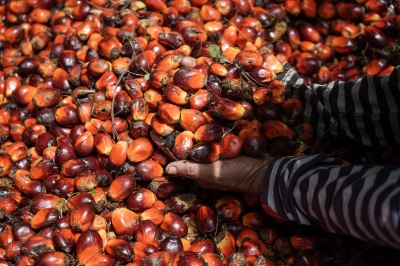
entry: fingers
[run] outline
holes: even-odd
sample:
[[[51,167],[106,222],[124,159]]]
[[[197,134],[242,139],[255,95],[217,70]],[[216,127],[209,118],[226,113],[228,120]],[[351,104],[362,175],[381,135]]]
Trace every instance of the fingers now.
[[[192,163],[188,161],[177,161],[169,164],[166,169],[166,173],[170,175],[174,175],[181,176],[186,178],[195,179],[199,177],[200,171],[200,165],[195,163]]]

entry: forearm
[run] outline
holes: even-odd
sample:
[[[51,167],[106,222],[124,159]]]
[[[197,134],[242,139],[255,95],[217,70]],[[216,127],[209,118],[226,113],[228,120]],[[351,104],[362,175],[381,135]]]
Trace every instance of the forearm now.
[[[400,168],[383,166],[342,166],[340,162],[321,154],[311,156],[293,157],[280,158],[272,162],[267,171],[262,198],[264,208],[268,213],[286,220],[296,221],[301,224],[319,224],[327,231],[336,233],[345,234],[373,243],[389,246],[400,249],[400,236],[398,215],[400,198]]]
[[[304,113],[304,119],[312,125],[316,132],[317,140],[329,135],[346,139],[353,139],[361,144],[369,146],[377,147],[400,144],[400,66],[396,67],[391,74],[383,77],[377,76],[365,76],[355,82],[349,82],[335,81],[325,85],[314,85],[306,87],[297,73],[287,62],[284,66],[286,70],[276,77],[284,83],[286,90],[286,98],[297,98],[303,103]]]

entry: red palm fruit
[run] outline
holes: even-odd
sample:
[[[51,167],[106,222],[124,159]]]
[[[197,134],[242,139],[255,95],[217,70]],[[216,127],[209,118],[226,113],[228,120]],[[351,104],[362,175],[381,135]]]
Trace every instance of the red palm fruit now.
[[[32,163],[30,171],[30,178],[33,180],[42,180],[47,177],[53,174],[53,170],[54,162],[51,160],[37,159],[36,161]]]
[[[77,191],[86,192],[91,190],[95,188],[99,184],[99,180],[97,176],[94,171],[88,169],[88,170],[81,171],[81,172],[74,177],[74,186]]]
[[[357,48],[355,41],[352,39],[341,36],[337,37],[333,37],[332,41],[331,45],[335,52],[342,54],[349,54]]]
[[[74,250],[76,246],[76,242],[74,234],[74,231],[70,228],[62,228],[64,229],[59,229],[53,234],[52,239],[54,245],[57,249],[62,251],[66,253],[70,253]]]
[[[151,72],[150,76],[149,85],[154,88],[156,89],[160,89],[168,85],[168,73],[164,70],[155,70]]]
[[[200,259],[206,263],[206,265],[211,266],[221,266],[223,265],[220,256],[215,253],[205,253],[200,255]]]
[[[127,151],[127,156],[129,160],[130,161],[135,163],[136,162],[140,162],[146,160],[150,157],[153,152],[153,147],[149,140],[146,138],[137,138],[130,144],[129,145]]]
[[[147,209],[142,212],[140,217],[141,221],[145,221],[149,220],[151,221],[158,226],[159,225],[161,224],[164,218],[164,214],[162,210],[161,210],[157,208],[153,207]]]
[[[221,125],[216,123],[211,123],[200,126],[197,130],[196,129],[194,136],[193,134],[194,139],[198,142],[202,141],[205,142],[218,142],[221,138],[223,134],[223,129]]]
[[[191,150],[190,149],[189,155],[191,159],[197,162],[204,163],[210,163],[215,161],[219,159],[220,155],[220,149],[219,145],[215,143],[205,142],[200,142],[196,144],[195,144]]]
[[[62,252],[54,251],[50,251],[52,252],[46,252],[42,254],[38,257],[36,258],[35,263],[39,265],[48,266],[62,266],[69,265],[70,262],[69,261],[68,257]]]
[[[160,176],[154,178],[149,185],[148,188],[155,193],[158,198],[163,198],[163,199],[171,197],[177,191],[179,187],[179,183],[175,180],[177,179],[162,177],[164,176]]]
[[[92,110],[91,115],[96,118],[102,121],[105,121],[111,117],[112,103],[111,101],[105,100],[104,101],[94,102]]]
[[[216,236],[214,240],[215,245],[221,258],[225,260],[230,256],[236,252],[235,242],[235,238],[230,232],[226,230],[221,230]]]
[[[90,154],[93,151],[94,147],[94,138],[93,134],[89,131],[85,131],[79,136],[75,139],[73,146],[76,153],[81,156],[86,156]]]
[[[207,119],[205,117],[200,111],[191,109],[185,109],[181,111],[180,123],[181,127],[185,130],[188,130],[194,133],[201,126],[207,123]]]
[[[75,230],[79,232],[84,232],[88,230],[90,226],[93,222],[95,217],[95,211],[91,203],[85,202],[77,206],[72,210],[70,218],[71,227]]]
[[[0,244],[4,245],[4,246],[15,241],[12,230],[12,227],[10,226],[7,227],[1,231],[0,236]]]
[[[211,97],[210,93],[206,90],[203,89],[199,89],[198,91],[189,98],[190,109],[199,110],[203,109],[206,105],[207,106],[210,101]]]
[[[178,105],[167,103],[160,103],[158,107],[158,114],[159,116],[165,123],[170,124],[174,124],[178,122],[180,118],[181,107],[176,106]]]
[[[119,235],[133,235],[135,231],[135,227],[138,220],[140,216],[134,212],[129,210],[129,209],[123,207],[117,209],[113,211],[111,220],[115,233]]]
[[[46,227],[51,226],[57,221],[59,217],[59,213],[57,209],[55,208],[44,208],[46,209],[42,209],[38,212],[35,215],[32,219],[30,223],[31,223],[31,227],[36,230],[38,229],[42,229]]]
[[[259,84],[266,84],[270,82],[276,78],[276,74],[268,68],[266,67],[256,67],[250,72],[250,76]]]
[[[227,202],[217,207],[218,216],[219,216],[222,221],[233,221],[237,220],[243,211],[243,209],[238,203],[231,201],[233,202]]]
[[[65,200],[54,195],[50,194],[40,194],[36,196],[32,199],[32,200],[31,208],[30,209],[32,213],[37,213],[40,209],[45,208],[56,208],[60,211],[65,205]]]
[[[93,197],[94,203],[94,207],[96,211],[96,212],[100,212],[106,207],[107,203],[107,195],[105,191],[101,188],[97,187],[95,188],[94,189]]]
[[[154,115],[151,120],[151,126],[154,132],[161,136],[167,136],[173,132],[174,128],[175,128],[173,124],[168,124],[163,121],[160,117],[159,115]]]
[[[32,102],[36,107],[41,108],[46,108],[55,106],[61,100],[62,96],[61,91],[57,89],[43,87],[45,88],[39,88],[36,92],[32,99]]]
[[[179,253],[174,259],[171,266],[200,266],[204,265],[200,258],[194,253],[190,251],[186,251]]]
[[[156,70],[163,70],[165,71],[177,69],[180,65],[180,62],[182,57],[181,55],[171,54],[163,54],[157,61],[157,63],[155,67]],[[164,33],[159,33],[162,34]]]
[[[55,146],[56,144],[56,142],[54,136],[48,133],[43,133],[39,135],[35,145],[35,147],[38,151],[42,151],[48,147]]]
[[[179,87],[172,83],[171,85],[171,83],[165,87],[163,92],[166,99],[170,102],[177,105],[184,105],[188,102],[189,98],[188,93]]]
[[[26,127],[21,124],[16,123],[12,123],[11,125],[10,132],[11,138],[15,141],[17,141],[21,139],[22,134],[26,128]]]
[[[321,36],[317,29],[312,25],[307,23],[303,23],[298,26],[299,28],[299,32],[302,40],[305,41],[309,41],[314,43],[318,43],[321,39]]]
[[[79,205],[86,202],[89,203],[93,203],[93,198],[91,194],[87,192],[81,192],[83,193],[79,193],[71,197],[68,201],[67,207],[72,210],[73,209]]]
[[[80,123],[76,110],[76,106],[72,104],[67,104],[58,108],[55,114],[55,118],[57,122],[58,123],[62,126],[67,127],[72,127]]]
[[[285,10],[290,14],[294,16],[298,16],[300,14],[301,10],[301,1],[299,0],[290,1],[292,0],[286,0],[285,3]]]
[[[10,198],[0,199],[0,209],[1,209],[3,213],[0,218],[1,218],[2,221],[4,219],[4,215],[9,215],[13,213],[17,210],[18,206],[18,202],[13,199]]]
[[[257,87],[253,93],[252,97],[254,101],[257,105],[261,105],[266,103],[269,102],[272,96],[272,90],[268,88],[264,87]]]
[[[240,102],[238,102],[231,100],[227,98],[219,98],[210,108],[212,112],[212,114],[218,117],[228,120],[236,120],[240,119],[244,117],[246,113],[246,110]]]
[[[241,221],[242,219],[242,225],[247,228],[254,229],[260,229],[266,226],[270,221],[270,219],[264,213],[260,212],[249,212],[242,216]]]
[[[383,59],[381,59],[377,58],[379,59],[374,59],[365,66],[363,68],[363,72],[367,75],[376,75],[380,73],[381,71],[387,67],[387,60],[382,58]]]
[[[291,98],[284,101],[280,107],[281,107],[282,118],[282,121],[288,125],[292,125],[293,126],[297,125],[301,123],[303,118],[303,111],[302,104],[300,100]]]
[[[169,159],[168,156],[159,149],[154,149],[152,155],[151,154],[151,159],[159,163],[160,165],[165,166],[169,163]]]
[[[138,223],[136,227],[134,236],[136,241],[139,242],[153,245],[158,248],[159,242],[159,235],[158,228],[156,224],[149,220],[147,220],[139,223]]]
[[[188,232],[188,227],[186,223],[182,220],[182,218],[175,214],[170,212],[169,212],[165,214],[164,219],[160,227],[162,229],[169,233],[174,233],[175,235],[176,236],[180,238],[185,236]]]
[[[118,177],[112,182],[110,186],[108,195],[112,200],[116,201],[120,201],[126,198],[133,192],[136,187],[136,183],[135,180],[132,176],[128,175],[123,175]]]
[[[246,71],[250,71],[255,68],[261,66],[263,62],[263,58],[261,54],[260,53],[256,51],[245,50],[238,53],[235,58],[234,63],[237,64]]]
[[[130,104],[130,113],[134,121],[140,120],[141,121],[145,120],[145,119],[149,113],[149,106],[145,99],[141,98],[133,98]]]
[[[62,165],[61,171],[61,175],[67,177],[74,177],[86,169],[86,165],[82,160],[78,159],[72,159],[70,160],[69,160]]]
[[[243,152],[249,156],[254,157],[260,157],[266,152],[267,146],[267,141],[261,132],[257,130],[253,129],[244,129],[240,131],[238,136],[242,139],[243,143],[242,148]]]
[[[195,241],[191,243],[191,245],[189,249],[189,251],[196,253],[198,256],[202,256],[201,255],[214,252],[214,243],[212,240],[208,239],[196,239]]]
[[[21,253],[24,255],[29,255],[36,251],[36,254],[41,255],[41,254],[49,251],[53,251],[55,250],[51,239],[43,237],[44,236],[34,235],[28,239],[24,242],[21,248]]]
[[[172,258],[170,254],[168,252],[164,251],[160,251],[149,255],[144,258],[141,265],[146,266],[167,266],[172,264]]]
[[[174,142],[173,151],[173,155],[178,159],[186,159],[188,152],[192,149],[193,145],[193,133],[190,131],[183,131],[177,135]]]
[[[132,62],[131,67],[131,71],[135,73],[144,74],[146,74],[146,71],[149,72],[155,62],[155,61],[157,57],[156,53],[150,50],[146,50],[136,56],[135,60]]]
[[[162,176],[164,172],[162,167],[158,162],[150,160],[146,160],[141,162],[136,166],[136,171],[137,175],[141,178],[142,181],[148,182],[152,180],[156,177],[158,177]]]
[[[313,0],[305,0],[307,1],[302,1],[301,6],[301,13],[308,18],[315,18],[317,14],[317,5],[315,1]]]
[[[130,195],[129,196],[126,201],[126,205],[130,210],[138,212],[142,212],[150,208],[154,204],[157,199],[156,195],[151,191],[147,189],[143,188],[139,188],[138,190],[134,192]]]
[[[109,266],[116,265],[116,261],[112,256],[106,255],[100,253],[96,253],[90,260],[90,261],[85,264],[85,266],[95,266],[102,265]]]
[[[237,136],[231,133],[230,133],[224,137],[223,138],[220,142],[220,153],[222,158],[231,159],[229,158],[234,158],[239,155],[243,145],[243,140]]]
[[[181,239],[176,237],[177,236],[170,236],[168,237],[167,237],[161,241],[160,240],[159,248],[161,251],[165,251],[169,253],[173,259],[177,254],[178,254],[184,251],[183,243],[182,243]]]
[[[93,230],[87,230],[80,235],[77,241],[76,252],[76,256],[78,263],[82,264],[87,265],[87,262],[91,260],[97,253],[101,253],[103,249],[103,246],[102,239],[98,232]]]
[[[263,123],[261,127],[261,131],[267,139],[272,139],[283,136],[285,137],[289,137],[290,132],[288,130],[288,126],[286,125],[282,122],[278,120],[270,120],[263,122]]]
[[[226,68],[222,64],[216,63],[212,63],[209,67],[208,72],[213,75],[218,77],[222,77],[222,78],[227,76],[228,74],[228,72]]]
[[[251,239],[253,240],[244,241],[238,250],[238,252],[242,253],[243,254],[247,257],[249,256],[260,255],[265,254],[266,250],[264,243],[260,240],[258,239]]]
[[[0,155],[0,177],[4,177],[8,175],[12,166],[13,163],[9,156],[5,155]]]
[[[167,203],[166,210],[170,211],[176,214],[182,214],[194,206],[196,200],[196,196],[194,194],[188,193],[184,193],[182,194],[178,194],[165,200],[166,205]]]
[[[94,147],[97,152],[102,155],[108,156],[110,153],[112,149],[115,144],[113,140],[109,135],[102,133],[100,133],[94,137]]]
[[[315,238],[315,237],[303,235],[292,235],[290,238],[290,243],[293,249],[299,251],[313,251],[317,249],[318,247],[318,239]]]
[[[201,206],[197,212],[196,217],[196,222],[200,233],[205,234],[213,234],[217,229],[218,224],[217,221],[217,217],[215,213],[210,207],[206,206]]]
[[[114,168],[117,168],[123,165],[127,157],[128,143],[125,141],[118,141],[112,148],[110,152],[109,157],[110,166]]]
[[[75,180],[72,178],[62,178],[58,180],[57,180],[54,185],[54,191],[51,193],[55,193],[57,196],[66,198],[67,197],[69,193],[73,193],[74,191],[74,186]]]
[[[106,246],[105,249],[107,253],[108,254],[113,257],[118,261],[124,263],[128,263],[133,261],[134,259],[134,253],[132,248],[130,244],[127,242],[121,239],[113,239],[108,241]]]
[[[237,248],[240,248],[244,242],[251,240],[258,240],[259,238],[259,236],[254,230],[246,228],[243,228],[239,233],[237,237],[236,236],[236,241],[235,243]]]
[[[176,85],[185,90],[197,90],[201,89],[205,86],[207,81],[207,77],[203,73],[196,69],[184,68],[179,69],[174,75],[173,80]]]

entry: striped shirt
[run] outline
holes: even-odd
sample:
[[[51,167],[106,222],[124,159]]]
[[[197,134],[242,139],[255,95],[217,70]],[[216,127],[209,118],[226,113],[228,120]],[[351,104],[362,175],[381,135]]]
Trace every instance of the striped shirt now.
[[[345,234],[373,243],[400,249],[400,166],[353,165],[344,166],[340,160],[330,158],[322,153],[308,156],[278,158],[270,163],[266,174],[262,198],[264,210],[275,218],[296,221],[300,224],[319,225],[329,232]],[[285,63],[285,71],[277,77],[286,85],[286,98],[299,98],[303,104],[305,120],[311,124],[316,131],[316,138],[320,139],[329,135],[343,139],[351,139],[360,144],[368,146],[381,147],[400,144],[400,66],[396,67],[391,74],[383,77],[375,76],[365,76],[354,82],[335,81],[325,85],[305,86],[295,70]]]

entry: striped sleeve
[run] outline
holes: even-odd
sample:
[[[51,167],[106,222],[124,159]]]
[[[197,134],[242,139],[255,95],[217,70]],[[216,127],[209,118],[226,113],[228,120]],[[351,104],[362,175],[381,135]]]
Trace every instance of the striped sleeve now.
[[[296,221],[300,224],[319,225],[330,232],[350,235],[368,242],[400,249],[400,167],[363,165],[351,166],[343,166],[340,161],[330,158],[323,154],[317,154],[312,156],[290,157],[285,157],[277,159],[270,163],[266,176],[262,195],[263,207],[265,211],[275,217],[287,220]]]
[[[304,119],[311,124],[316,131],[316,138],[320,139],[328,135],[345,139],[352,139],[361,144],[374,147],[381,147],[400,143],[400,66],[397,66],[390,74],[383,77],[377,76],[365,76],[354,82],[349,82],[335,81],[325,85],[318,85],[304,86],[303,81],[294,69],[287,63],[284,64],[285,71],[277,75],[277,79],[280,79],[284,83],[286,90],[286,98],[297,98],[302,102],[304,110]]]

